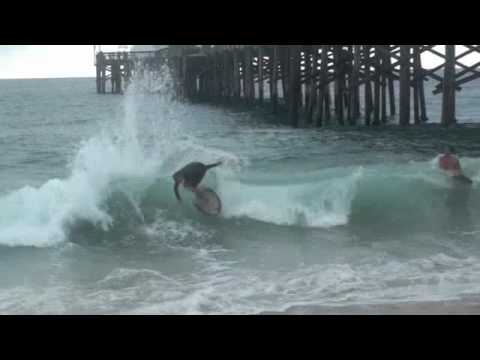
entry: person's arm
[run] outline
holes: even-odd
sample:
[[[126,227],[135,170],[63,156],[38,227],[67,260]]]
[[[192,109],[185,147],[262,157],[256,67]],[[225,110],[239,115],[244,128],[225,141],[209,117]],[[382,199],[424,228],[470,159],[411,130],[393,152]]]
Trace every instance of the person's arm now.
[[[178,201],[180,202],[182,201],[179,193],[178,188],[180,184],[180,182],[176,181],[174,185],[174,192]]]
[[[462,175],[462,170],[460,162],[458,158],[456,156],[454,159],[454,165],[452,170],[453,175],[456,176]]]
[[[452,156],[445,156],[445,155],[440,158],[439,163],[439,167],[444,171],[451,176],[457,176],[462,174],[462,172],[459,160],[456,157]]]
[[[442,170],[446,169],[445,168],[444,160],[444,156],[443,155],[439,157],[438,162],[438,167]]]
[[[174,192],[176,197],[179,202],[183,201],[182,200],[179,193],[178,189],[179,185],[183,183],[183,178],[178,171],[172,176],[174,180]]]
[[[461,170],[461,165],[459,160],[456,156],[455,159],[455,165],[458,170]]]

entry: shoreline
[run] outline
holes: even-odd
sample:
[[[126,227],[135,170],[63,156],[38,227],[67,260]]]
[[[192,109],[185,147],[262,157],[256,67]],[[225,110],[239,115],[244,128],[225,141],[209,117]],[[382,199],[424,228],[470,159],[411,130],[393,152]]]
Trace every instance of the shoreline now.
[[[480,315],[480,295],[456,300],[438,301],[420,301],[402,302],[386,304],[374,304],[354,305],[336,306],[314,305],[304,305],[292,306],[284,311],[263,311],[257,315]]]

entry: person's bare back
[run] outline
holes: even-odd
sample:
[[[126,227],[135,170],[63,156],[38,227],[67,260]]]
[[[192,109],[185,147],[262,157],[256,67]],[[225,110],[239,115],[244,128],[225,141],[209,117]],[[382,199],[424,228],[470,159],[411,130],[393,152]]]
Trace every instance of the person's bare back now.
[[[455,151],[453,147],[447,146],[443,154],[440,156],[438,164],[440,169],[443,171],[454,180],[456,184],[470,185],[474,182],[471,179],[464,175],[461,166],[459,159],[454,155]]]
[[[445,154],[440,157],[439,162],[439,167],[449,175],[452,176],[458,176],[462,175],[462,171],[461,166],[459,161],[454,155],[450,154]]]
[[[463,175],[460,163],[458,159],[455,155],[455,151],[453,147],[447,146],[444,151],[444,153],[440,156],[439,161],[439,168],[445,172],[450,176],[454,177]]]

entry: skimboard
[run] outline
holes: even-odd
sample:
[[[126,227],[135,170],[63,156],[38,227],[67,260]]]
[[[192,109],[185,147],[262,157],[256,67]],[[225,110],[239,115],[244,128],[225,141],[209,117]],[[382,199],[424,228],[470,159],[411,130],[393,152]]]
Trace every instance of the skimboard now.
[[[205,214],[214,216],[220,214],[222,209],[222,205],[221,201],[219,197],[212,189],[205,187],[199,187],[195,193],[195,198],[193,203],[197,209],[201,212]]]

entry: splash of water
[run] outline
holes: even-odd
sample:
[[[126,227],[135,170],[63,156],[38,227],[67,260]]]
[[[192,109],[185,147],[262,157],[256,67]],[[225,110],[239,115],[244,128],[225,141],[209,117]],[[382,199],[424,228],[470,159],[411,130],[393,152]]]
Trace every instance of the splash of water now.
[[[64,179],[53,178],[38,188],[28,186],[8,194],[0,199],[0,244],[10,246],[51,246],[67,240],[70,225],[81,219],[96,224],[107,231],[114,221],[103,206],[110,193],[110,184],[116,179],[144,176],[153,176],[158,165],[158,159],[165,155],[166,151],[175,140],[180,123],[175,118],[177,104],[172,99],[171,93],[169,72],[166,67],[157,78],[139,76],[135,78],[126,91],[124,105],[124,115],[120,120],[114,119],[97,134],[81,144],[70,164],[70,176]],[[145,130],[142,126],[152,129],[153,151],[148,154],[141,135]],[[154,121],[149,122],[139,118],[141,114],[157,114]],[[160,96],[151,97],[151,88],[161,92]],[[148,107],[145,112],[144,106]]]

